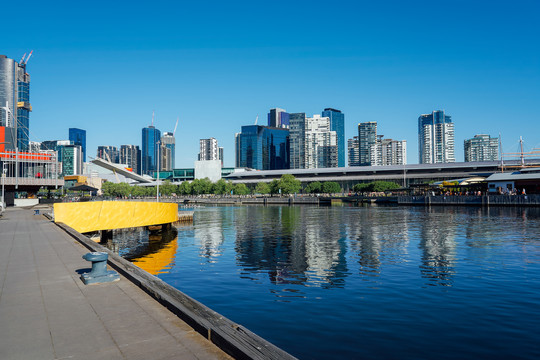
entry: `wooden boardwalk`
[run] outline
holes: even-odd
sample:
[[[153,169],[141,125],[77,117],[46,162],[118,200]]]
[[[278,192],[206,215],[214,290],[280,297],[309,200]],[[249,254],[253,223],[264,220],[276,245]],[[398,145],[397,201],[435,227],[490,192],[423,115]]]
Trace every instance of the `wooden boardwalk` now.
[[[230,357],[131,282],[122,277],[119,282],[87,286],[79,279],[79,272],[89,270],[90,264],[80,257],[89,251],[42,215],[34,215],[33,210],[11,209],[6,211],[0,219],[0,360],[21,359],[231,359]]]

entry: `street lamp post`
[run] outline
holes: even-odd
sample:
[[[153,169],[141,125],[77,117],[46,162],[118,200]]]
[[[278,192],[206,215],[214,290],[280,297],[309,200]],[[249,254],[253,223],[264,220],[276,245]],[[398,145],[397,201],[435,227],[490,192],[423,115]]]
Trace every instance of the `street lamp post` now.
[[[156,198],[156,202],[159,202],[159,190],[160,172],[160,141],[157,141],[157,147],[158,145],[157,154],[158,154],[157,159],[157,180],[156,178],[157,183]]]
[[[4,161],[2,164],[2,188],[1,201],[0,206],[3,211],[5,209],[4,194],[4,187],[6,174],[7,170],[5,166],[6,165]]]

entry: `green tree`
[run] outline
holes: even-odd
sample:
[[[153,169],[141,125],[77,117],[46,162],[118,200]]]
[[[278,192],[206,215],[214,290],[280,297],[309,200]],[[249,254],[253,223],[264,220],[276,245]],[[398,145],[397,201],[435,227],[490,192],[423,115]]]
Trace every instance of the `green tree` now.
[[[226,194],[230,194],[230,193],[233,188],[232,182],[221,179],[214,184],[213,185],[213,191],[211,191],[215,194],[221,195]]]
[[[322,191],[322,186],[321,182],[315,181],[317,182],[312,182],[307,185],[305,191],[308,193],[321,193]]]
[[[114,184],[111,182],[105,181],[102,185],[102,191],[105,196],[114,196],[113,193]]]
[[[271,192],[271,189],[269,184],[265,182],[258,182],[255,189],[255,193],[262,194],[267,194]]]
[[[187,195],[192,193],[192,186],[190,182],[186,181],[185,181],[178,185],[178,193],[182,194],[183,195]]]
[[[235,184],[234,187],[233,191],[235,195],[245,195],[250,194],[250,190],[249,189],[245,184],[241,183],[237,184]]]
[[[323,192],[326,193],[330,193],[328,194],[341,192],[341,186],[336,182],[325,182],[322,184]]]
[[[385,181],[376,181],[370,184],[372,184],[372,191],[377,192],[382,192],[397,189],[401,187],[397,183]]]
[[[160,193],[164,195],[169,196],[173,193],[175,193],[177,189],[177,186],[173,184],[168,180],[167,180],[162,184],[161,184],[159,189]]]
[[[269,184],[271,194],[275,194],[279,193],[280,185],[280,184],[279,180],[275,179],[273,179]]]
[[[301,188],[301,184],[300,180],[297,180],[293,175],[289,174],[286,174],[282,175],[279,181],[279,188],[281,189],[281,193],[284,194],[288,194],[295,193],[299,192]]]

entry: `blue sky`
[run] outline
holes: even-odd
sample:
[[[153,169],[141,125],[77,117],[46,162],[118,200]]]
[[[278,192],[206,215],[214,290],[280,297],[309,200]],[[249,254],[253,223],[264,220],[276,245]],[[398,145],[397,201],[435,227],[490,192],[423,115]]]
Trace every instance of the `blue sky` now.
[[[0,43],[0,54],[19,60],[23,53],[34,50],[27,67],[31,77],[31,99],[30,138],[37,141],[67,139],[69,126],[86,129],[88,155],[95,156],[98,145],[141,144],[141,129],[150,124],[153,109],[155,113],[155,126],[162,131],[172,131],[178,116],[176,167],[192,167],[197,156],[199,138],[215,137],[225,152],[225,166],[234,166],[234,135],[244,125],[253,124],[258,114],[260,123],[265,123],[268,109],[276,107],[309,115],[318,114],[328,106],[344,111],[346,138],[356,135],[358,122],[377,121],[380,135],[408,142],[408,163],[418,163],[417,120],[419,115],[443,108],[456,125],[456,161],[463,161],[463,141],[478,134],[502,135],[504,152],[518,151],[519,135],[524,137],[526,151],[540,147],[540,120],[537,109],[540,98],[539,1],[278,1],[266,2],[248,1],[56,2],[3,3],[3,33]]]

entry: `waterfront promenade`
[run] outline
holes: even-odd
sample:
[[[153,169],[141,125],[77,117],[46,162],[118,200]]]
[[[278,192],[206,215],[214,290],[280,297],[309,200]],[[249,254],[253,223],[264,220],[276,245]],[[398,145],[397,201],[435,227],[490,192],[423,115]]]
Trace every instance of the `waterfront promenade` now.
[[[42,215],[34,215],[33,210],[17,209],[8,209],[0,220],[0,360],[19,359],[232,359],[131,282],[122,277],[120,281],[114,283],[86,286],[79,278],[81,270],[88,271],[91,265],[80,257],[89,251]]]

